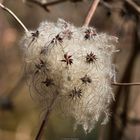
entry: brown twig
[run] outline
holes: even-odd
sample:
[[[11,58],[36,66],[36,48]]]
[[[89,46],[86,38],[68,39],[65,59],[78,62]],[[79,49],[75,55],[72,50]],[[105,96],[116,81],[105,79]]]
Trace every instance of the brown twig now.
[[[130,6],[133,11],[139,15],[140,13],[140,6],[137,5],[134,1],[130,0],[125,0],[126,3],[128,3],[126,4]]]
[[[41,138],[43,134],[44,131],[43,131],[48,121],[48,118],[51,111],[49,110],[51,109],[48,109],[42,122],[40,128],[36,137],[35,140],[41,140]]]
[[[49,12],[51,11],[47,8],[50,6],[51,6],[62,3],[70,0],[56,0],[51,2],[43,3],[40,2],[35,0],[28,0],[28,1],[37,5],[44,9],[45,11]]]
[[[45,11],[50,12],[49,8],[47,7],[52,6],[58,4],[60,4],[68,1],[73,2],[73,3],[83,1],[81,0],[57,0],[49,2],[44,3],[34,0],[29,0],[27,1],[35,4],[39,6],[45,10]]]
[[[1,3],[0,2],[0,7],[4,10],[8,12],[21,26],[25,31],[26,32],[28,32],[28,29],[26,27],[20,20],[10,9],[6,7]]]
[[[50,106],[47,111],[43,120],[40,127],[36,137],[35,140],[41,140],[41,139],[43,135],[44,129],[47,124],[49,117],[51,112],[56,99],[58,95],[58,93],[56,93],[56,94],[52,100]]]
[[[111,4],[102,0],[100,1],[100,5],[107,9],[111,11],[121,11],[121,10],[125,11],[125,9],[120,6],[116,5],[114,6]]]
[[[140,83],[139,82],[133,83],[124,83],[112,82],[112,85],[117,86],[140,86]]]
[[[101,5],[108,9],[113,10],[114,7],[110,4],[109,3],[102,0],[100,2]]]
[[[84,26],[88,26],[93,16],[98,5],[100,1],[101,0],[94,0],[88,13],[85,19],[83,27]]]

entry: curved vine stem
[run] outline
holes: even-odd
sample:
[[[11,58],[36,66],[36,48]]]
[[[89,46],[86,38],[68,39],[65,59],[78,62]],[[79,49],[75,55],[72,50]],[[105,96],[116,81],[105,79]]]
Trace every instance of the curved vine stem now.
[[[25,32],[29,32],[25,25],[21,22],[21,21],[10,9],[6,7],[1,3],[0,2],[0,7],[4,10],[8,12],[21,26],[23,28]]]

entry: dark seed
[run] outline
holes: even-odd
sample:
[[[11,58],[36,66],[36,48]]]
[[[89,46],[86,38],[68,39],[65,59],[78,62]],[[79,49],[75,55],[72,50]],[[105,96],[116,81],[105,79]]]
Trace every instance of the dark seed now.
[[[53,85],[54,85],[54,83],[52,79],[46,78],[46,80],[41,82],[47,86],[47,87]]]
[[[81,80],[84,84],[91,83],[93,81],[89,78],[91,77],[88,77],[86,74],[85,76],[81,78]]]
[[[92,63],[96,61],[97,59],[96,55],[93,55],[95,54],[91,52],[90,54],[87,54],[86,59],[87,64],[88,63]]]

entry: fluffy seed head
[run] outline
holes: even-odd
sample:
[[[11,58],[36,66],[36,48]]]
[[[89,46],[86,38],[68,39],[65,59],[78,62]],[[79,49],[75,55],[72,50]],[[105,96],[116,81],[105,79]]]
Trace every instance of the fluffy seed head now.
[[[116,41],[117,43],[117,38],[103,33],[97,33],[95,29],[91,27],[84,27],[78,28],[72,25],[61,19],[59,19],[57,23],[51,23],[47,21],[40,24],[40,25],[36,31],[31,31],[24,36],[22,40],[22,48],[25,54],[26,68],[28,71],[30,81],[30,86],[34,92],[37,97],[37,99],[43,103],[45,108],[53,107],[53,109],[57,109],[74,118],[75,120],[75,126],[81,124],[86,132],[90,132],[101,115],[104,115],[104,119],[103,124],[107,121],[109,116],[108,107],[113,97],[111,85],[110,83],[111,79],[114,75],[112,68],[112,54],[116,51],[115,46]]]

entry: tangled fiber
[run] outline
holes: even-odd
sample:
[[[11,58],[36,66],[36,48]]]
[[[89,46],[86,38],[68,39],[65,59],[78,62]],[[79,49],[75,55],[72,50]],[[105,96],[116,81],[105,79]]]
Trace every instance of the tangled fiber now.
[[[75,120],[75,126],[79,125],[79,124],[83,126],[85,132],[89,132],[93,129],[95,124],[101,116],[104,116],[103,124],[107,123],[109,116],[109,110],[108,110],[110,103],[114,97],[113,96],[111,85],[111,80],[115,75],[115,74],[112,68],[112,55],[116,50],[115,45],[117,41],[117,38],[113,36],[110,36],[104,33],[97,33],[95,29],[91,27],[84,27],[78,28],[72,25],[61,19],[59,19],[57,23],[53,23],[46,21],[40,24],[40,25],[36,31],[31,31],[25,34],[21,42],[22,49],[25,55],[26,69],[28,73],[30,81],[30,86],[33,91],[38,101],[43,103],[43,106],[47,109],[56,109],[60,111],[67,116],[72,116]]]

